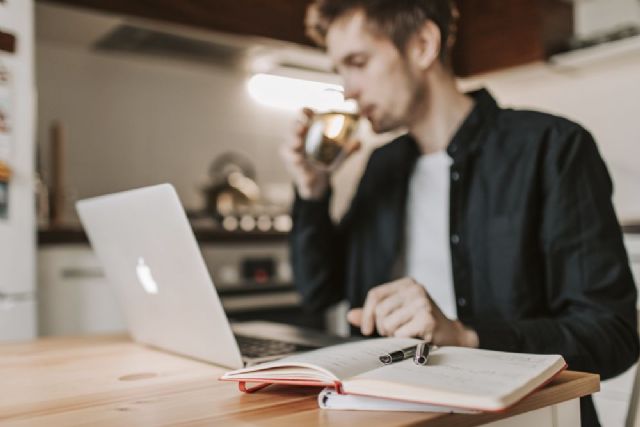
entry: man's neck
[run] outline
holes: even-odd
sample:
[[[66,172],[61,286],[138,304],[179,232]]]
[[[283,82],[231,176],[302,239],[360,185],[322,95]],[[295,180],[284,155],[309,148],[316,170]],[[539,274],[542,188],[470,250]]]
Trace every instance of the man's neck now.
[[[427,98],[409,128],[410,133],[416,140],[423,154],[428,154],[446,149],[449,143],[465,119],[473,108],[474,102],[470,97],[460,92],[456,86],[455,79],[451,76],[441,74],[431,77],[426,93]]]

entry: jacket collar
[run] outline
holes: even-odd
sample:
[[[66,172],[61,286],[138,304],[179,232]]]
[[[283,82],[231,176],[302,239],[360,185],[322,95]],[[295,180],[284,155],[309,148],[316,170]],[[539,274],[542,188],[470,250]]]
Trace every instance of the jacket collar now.
[[[496,101],[486,89],[483,88],[466,94],[473,98],[474,104],[473,108],[454,135],[447,148],[447,152],[454,161],[460,160],[468,154],[477,150],[480,141],[477,137],[481,130],[494,121],[496,116],[500,109]]]
[[[466,93],[474,100],[474,106],[453,136],[447,147],[447,152],[452,159],[457,162],[463,159],[467,154],[475,152],[479,147],[481,139],[477,137],[483,129],[484,129],[494,121],[500,108],[490,92],[483,88],[478,90]],[[403,138],[409,146],[408,153],[411,160],[411,165],[422,154],[417,142],[411,134],[406,134],[400,138]]]

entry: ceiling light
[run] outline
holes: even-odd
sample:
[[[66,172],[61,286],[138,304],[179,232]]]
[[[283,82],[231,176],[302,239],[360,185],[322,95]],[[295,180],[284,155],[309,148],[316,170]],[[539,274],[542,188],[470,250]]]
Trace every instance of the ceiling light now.
[[[258,73],[251,77],[248,83],[248,90],[251,97],[262,105],[289,110],[298,111],[305,107],[318,111],[338,110],[343,111],[354,112],[358,109],[356,103],[351,100],[345,101],[343,94],[343,87],[336,84],[265,73]]]

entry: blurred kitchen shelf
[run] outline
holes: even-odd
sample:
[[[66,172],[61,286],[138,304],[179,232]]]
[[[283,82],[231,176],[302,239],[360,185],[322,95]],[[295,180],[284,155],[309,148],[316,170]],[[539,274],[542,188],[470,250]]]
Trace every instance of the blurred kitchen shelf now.
[[[635,222],[631,222],[623,223],[621,227],[623,232],[629,234],[640,234],[640,221],[633,221]]]
[[[222,243],[226,244],[267,243],[286,243],[288,236],[288,232],[268,231],[235,231],[231,232],[226,230],[206,227],[208,228],[194,228],[195,236],[199,243]],[[66,244],[88,244],[88,238],[80,226],[60,226],[58,227],[42,228],[38,230],[38,244],[43,245]]]
[[[270,283],[258,284],[249,283],[230,286],[226,285],[216,286],[217,291],[220,296],[235,296],[263,294],[270,293],[268,294],[290,292],[295,290],[294,286],[290,283],[276,283],[268,282]]]
[[[242,231],[240,230],[232,232],[211,227],[197,227],[193,229],[198,243],[219,243],[232,244],[237,243],[241,244],[252,243],[287,243],[288,232],[270,231]],[[63,226],[38,229],[38,245],[66,244],[88,244],[88,240],[84,232],[81,227],[72,225],[68,226]],[[635,234],[640,234],[640,222],[627,222],[622,224],[621,228],[624,233]]]

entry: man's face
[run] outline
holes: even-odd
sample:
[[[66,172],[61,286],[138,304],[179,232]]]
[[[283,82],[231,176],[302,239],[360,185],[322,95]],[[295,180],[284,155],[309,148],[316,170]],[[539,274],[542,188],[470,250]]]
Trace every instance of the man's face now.
[[[401,54],[390,39],[374,32],[368,25],[363,12],[357,11],[341,17],[334,22],[329,29],[326,40],[328,53],[337,71],[344,78],[345,97],[357,101],[361,114],[369,120],[375,132],[382,133],[410,125],[411,114],[424,93],[424,85],[418,77],[418,71]]]

